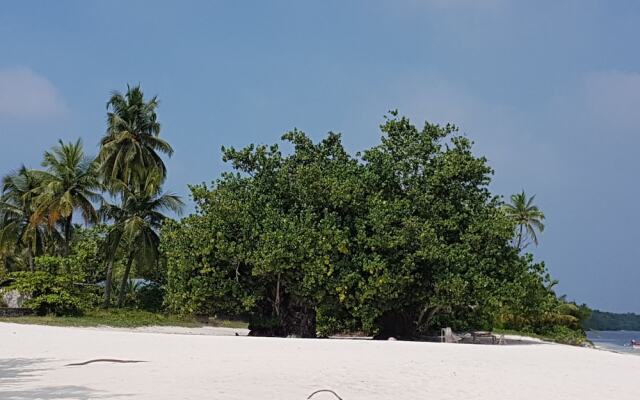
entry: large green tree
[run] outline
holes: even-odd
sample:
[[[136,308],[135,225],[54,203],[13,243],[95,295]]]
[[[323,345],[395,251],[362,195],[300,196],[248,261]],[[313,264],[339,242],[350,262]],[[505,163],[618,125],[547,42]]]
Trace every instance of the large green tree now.
[[[168,261],[168,303],[173,310],[185,312],[242,313],[251,315],[253,332],[265,334],[312,336],[316,334],[348,330],[362,330],[382,336],[413,336],[437,324],[460,328],[489,327],[500,318],[500,310],[507,306],[524,275],[539,283],[544,276],[510,245],[514,225],[501,209],[500,201],[487,190],[492,171],[484,158],[473,155],[471,141],[456,134],[456,127],[427,124],[419,130],[407,119],[393,114],[382,124],[382,143],[354,157],[344,150],[339,135],[331,134],[317,144],[297,130],[283,136],[294,149],[284,154],[277,145],[224,149],[224,159],[231,163],[236,173],[226,173],[210,187],[198,186],[191,188],[198,212],[179,223],[171,223],[163,232],[163,245]]]
[[[79,138],[75,143],[65,143],[60,140],[58,144],[44,154],[44,160],[42,165],[47,171],[34,171],[40,181],[39,195],[36,199],[37,207],[33,217],[37,220],[47,216],[50,224],[61,223],[63,235],[63,255],[68,255],[72,236],[74,211],[79,210],[85,223],[96,223],[98,218],[94,204],[100,200],[100,186],[96,162],[84,154],[82,143]]]

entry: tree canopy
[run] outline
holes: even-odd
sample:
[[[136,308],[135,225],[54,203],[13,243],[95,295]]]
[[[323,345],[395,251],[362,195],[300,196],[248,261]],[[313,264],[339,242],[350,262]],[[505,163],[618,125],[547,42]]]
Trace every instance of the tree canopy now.
[[[49,225],[62,224],[63,245],[64,253],[68,254],[72,235],[74,211],[79,210],[83,219],[86,224],[95,223],[99,219],[94,204],[101,200],[100,185],[96,169],[97,165],[93,159],[85,155],[81,140],[79,139],[74,143],[65,144],[62,140],[50,150],[45,152],[42,165],[46,170],[33,172],[39,176],[41,186],[37,191],[39,196],[36,200],[37,206],[33,218],[37,221],[46,218]]]
[[[168,262],[168,306],[175,311],[250,315],[255,333],[308,336],[343,331],[362,331],[382,336],[412,336],[444,324],[461,329],[516,323],[512,315],[527,308],[526,301],[537,302],[527,310],[539,312],[538,306],[551,310],[556,304],[551,281],[543,264],[535,264],[511,245],[515,223],[504,211],[500,198],[491,194],[488,188],[492,172],[485,158],[474,156],[470,139],[457,134],[457,128],[426,123],[420,130],[407,119],[392,113],[382,126],[381,144],[352,156],[342,146],[340,135],[331,133],[317,144],[297,129],[281,137],[293,149],[285,152],[277,144],[223,149],[224,158],[234,169],[209,186],[199,185],[191,187],[198,212],[178,223],[168,224],[163,231],[163,246]]]
[[[125,94],[115,91],[107,104],[107,129],[100,143],[101,148],[99,156],[100,166],[100,171],[107,184],[112,181],[120,181],[127,185],[134,183],[138,183],[145,178],[147,170],[156,170],[162,178],[166,177],[166,165],[159,154],[173,155],[173,150],[169,143],[159,137],[161,126],[157,119],[156,110],[159,104],[156,96],[146,101],[141,86],[128,87]]]

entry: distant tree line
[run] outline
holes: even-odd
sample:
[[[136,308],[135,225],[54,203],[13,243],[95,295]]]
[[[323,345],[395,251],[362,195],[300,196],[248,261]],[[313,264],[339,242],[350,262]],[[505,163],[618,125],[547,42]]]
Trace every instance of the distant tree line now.
[[[614,331],[619,330],[640,331],[640,315],[632,313],[617,313],[605,312],[597,310],[593,310],[589,318],[585,320],[584,325],[585,329],[590,330],[605,330]]]

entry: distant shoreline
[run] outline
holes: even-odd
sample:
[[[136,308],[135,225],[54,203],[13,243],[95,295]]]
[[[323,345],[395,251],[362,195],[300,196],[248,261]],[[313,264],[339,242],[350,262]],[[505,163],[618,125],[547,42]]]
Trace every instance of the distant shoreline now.
[[[640,355],[640,349],[635,349],[630,347],[629,344],[632,340],[640,340],[640,331],[620,330],[611,331],[591,330],[587,332],[588,338],[597,348],[608,351],[625,354]]]

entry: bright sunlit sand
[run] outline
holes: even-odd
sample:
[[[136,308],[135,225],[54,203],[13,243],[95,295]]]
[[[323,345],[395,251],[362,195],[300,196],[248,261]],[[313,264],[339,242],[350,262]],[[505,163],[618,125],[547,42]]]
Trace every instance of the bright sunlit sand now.
[[[190,330],[162,328],[165,333],[153,333],[151,328],[135,332],[102,328],[67,328],[0,323],[0,398],[4,400],[53,399],[282,399],[302,400],[317,389],[334,389],[344,400],[453,399],[530,399],[534,400],[551,399],[637,399],[640,392],[637,377],[640,366],[640,357],[563,345],[535,344],[512,346],[471,345],[385,341],[286,339],[180,334]],[[146,361],[141,363],[116,363],[100,362],[79,366],[65,366],[71,363],[80,363],[93,359],[112,359]],[[199,333],[236,333],[228,329],[213,329]],[[332,395],[324,393],[313,397],[317,399],[332,399]]]

